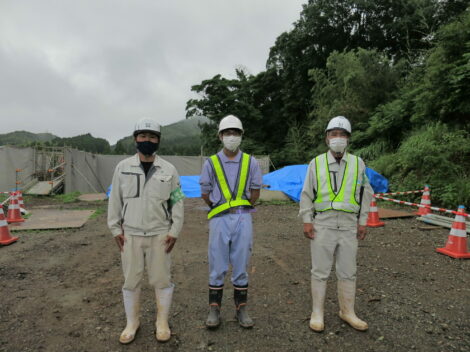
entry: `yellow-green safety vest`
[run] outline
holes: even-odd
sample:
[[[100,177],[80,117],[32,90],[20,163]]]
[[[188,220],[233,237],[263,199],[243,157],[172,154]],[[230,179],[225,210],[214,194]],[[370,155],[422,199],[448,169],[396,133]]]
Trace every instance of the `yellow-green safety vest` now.
[[[251,206],[251,203],[247,200],[242,198],[245,192],[250,166],[250,155],[242,152],[240,167],[238,173],[238,185],[236,185],[236,195],[235,199],[232,199],[232,193],[226,179],[224,170],[219,159],[218,155],[212,155],[210,158],[221,193],[225,199],[225,203],[217,206],[209,211],[208,215],[208,219],[210,219],[216,215],[230,208],[240,206]]]
[[[359,157],[346,153],[346,164],[340,189],[335,193],[332,188],[327,154],[325,153],[320,155],[315,158],[316,170],[316,177],[317,187],[316,198],[314,202],[314,207],[315,211],[320,212],[331,210],[335,210],[353,213],[359,213],[360,207],[356,199],[356,191],[358,179],[359,161]]]

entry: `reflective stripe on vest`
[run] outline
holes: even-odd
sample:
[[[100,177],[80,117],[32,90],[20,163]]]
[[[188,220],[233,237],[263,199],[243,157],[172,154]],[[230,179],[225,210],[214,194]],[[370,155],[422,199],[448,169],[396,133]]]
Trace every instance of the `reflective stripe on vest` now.
[[[317,196],[314,203],[314,207],[315,211],[320,212],[331,210],[335,210],[354,213],[359,213],[360,207],[355,197],[358,178],[359,158],[350,154],[346,154],[346,164],[340,189],[337,194],[332,190],[327,154],[325,153],[315,158],[316,168]]]
[[[249,172],[250,160],[250,155],[243,153],[242,154],[239,171],[238,172],[238,186],[236,183],[236,195],[235,199],[232,199],[232,194],[229,186],[227,182],[223,168],[217,155],[210,156],[210,160],[212,164],[218,184],[222,194],[226,202],[210,210],[208,214],[208,219],[210,219],[214,216],[230,208],[240,206],[251,206],[251,203],[247,200],[242,198],[244,194]]]

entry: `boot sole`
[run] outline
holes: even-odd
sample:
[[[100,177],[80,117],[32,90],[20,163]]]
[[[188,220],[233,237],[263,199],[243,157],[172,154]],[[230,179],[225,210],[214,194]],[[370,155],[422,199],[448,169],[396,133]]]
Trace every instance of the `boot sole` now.
[[[220,325],[220,321],[218,324],[209,324],[206,322],[205,324],[206,328],[213,330],[217,329]]]
[[[163,340],[156,338],[157,341],[161,343],[165,343],[169,341],[170,341],[171,337],[171,334],[170,337],[168,339],[164,340]]]
[[[254,323],[247,325],[249,324],[244,324],[239,320],[237,316],[235,316],[235,318],[239,323],[240,326],[246,329],[250,329],[254,327],[255,324]]]
[[[132,339],[128,341],[121,341],[121,339],[119,339],[119,341],[121,344],[126,345],[132,343],[135,339],[140,328],[140,326],[139,326],[136,331]]]
[[[364,328],[360,328],[356,327],[350,323],[350,322],[345,319],[340,315],[339,314],[340,319],[346,323],[354,329],[361,332],[364,332],[368,330],[368,326]]]
[[[315,332],[320,333],[324,332],[324,328],[320,329],[322,330],[318,329],[316,329],[312,328],[309,324],[310,331],[311,330]]]
[[[168,339],[162,340],[164,339],[159,339],[157,336],[157,332],[156,328],[155,331],[154,335],[157,341],[161,343],[163,343],[168,342],[171,338],[172,335],[171,328],[170,326],[170,335]]]

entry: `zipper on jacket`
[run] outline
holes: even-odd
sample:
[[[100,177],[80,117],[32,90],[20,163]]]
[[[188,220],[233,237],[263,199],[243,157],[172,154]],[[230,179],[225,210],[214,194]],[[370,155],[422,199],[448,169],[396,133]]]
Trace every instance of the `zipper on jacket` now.
[[[122,225],[124,222],[125,215],[127,208],[128,204],[127,202],[124,206],[122,217],[121,222]]]
[[[163,202],[162,204],[161,204],[166,216],[166,220],[170,219],[169,218],[169,215],[167,210]]]

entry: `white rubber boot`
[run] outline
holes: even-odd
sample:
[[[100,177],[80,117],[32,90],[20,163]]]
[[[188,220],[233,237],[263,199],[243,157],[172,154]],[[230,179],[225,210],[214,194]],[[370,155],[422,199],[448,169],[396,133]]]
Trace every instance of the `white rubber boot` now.
[[[156,339],[160,342],[164,342],[168,341],[171,337],[171,331],[169,327],[168,320],[169,312],[172,300],[174,286],[172,286],[167,288],[155,290],[156,294],[157,313],[156,322]]]
[[[346,322],[350,325],[355,329],[360,331],[364,331],[368,329],[368,324],[364,321],[358,318],[355,313],[354,309],[356,288],[356,282],[348,280],[338,280],[338,296],[340,309],[339,314],[340,318]]]
[[[127,322],[126,327],[122,332],[118,341],[123,344],[128,344],[132,342],[135,338],[136,333],[139,328],[140,324],[139,314],[140,308],[140,295],[141,291],[140,287],[132,291],[126,289],[122,289],[123,295],[124,306],[126,315]]]
[[[324,306],[327,282],[312,279],[311,283],[312,305],[312,312],[310,321],[309,325],[310,329],[316,332],[322,332],[324,329]]]

